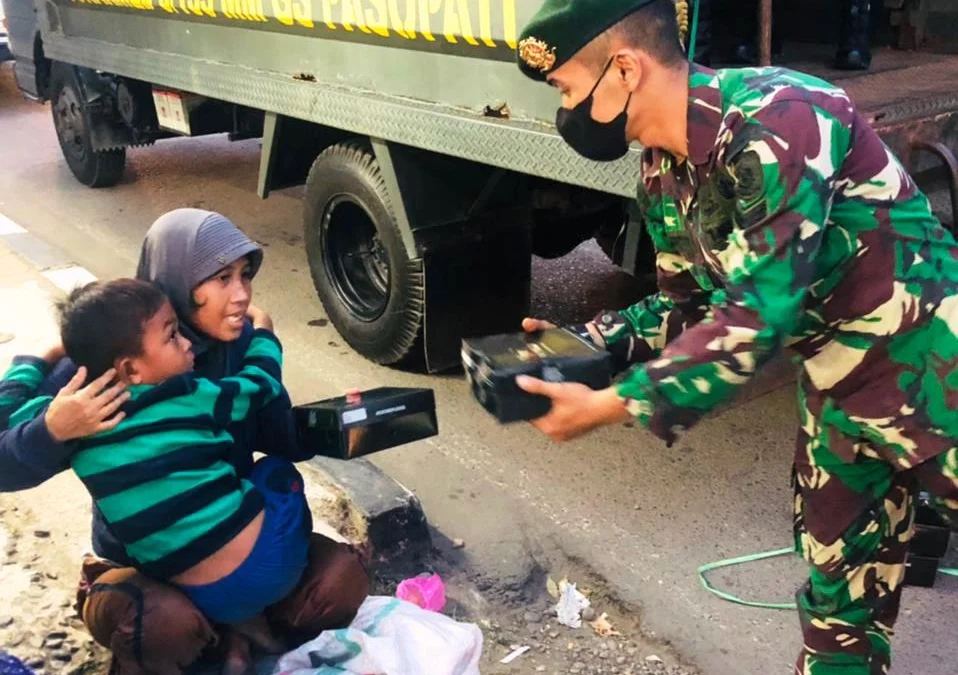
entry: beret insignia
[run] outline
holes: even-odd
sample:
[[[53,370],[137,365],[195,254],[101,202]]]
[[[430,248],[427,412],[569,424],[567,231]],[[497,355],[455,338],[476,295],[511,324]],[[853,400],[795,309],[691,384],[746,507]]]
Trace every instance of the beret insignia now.
[[[524,63],[531,68],[539,71],[545,73],[551,70],[556,61],[555,48],[550,48],[547,43],[534,37],[528,37],[519,42],[519,56]]]

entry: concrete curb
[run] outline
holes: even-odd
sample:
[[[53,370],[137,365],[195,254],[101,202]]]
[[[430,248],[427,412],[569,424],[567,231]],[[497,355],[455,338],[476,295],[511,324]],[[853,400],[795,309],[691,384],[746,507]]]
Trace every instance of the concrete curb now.
[[[379,562],[426,553],[431,547],[431,538],[427,520],[419,500],[414,493],[384,473],[381,469],[364,459],[340,460],[317,456],[311,462],[324,476],[349,497],[351,506],[362,520],[365,527],[365,542],[374,558]]]
[[[431,544],[427,520],[418,499],[413,493],[365,460],[337,460],[318,458],[309,463],[321,474],[321,478],[336,488],[346,498],[348,511],[363,522],[358,529],[365,541],[355,542],[368,548],[373,555],[380,559],[389,559],[406,555],[410,551],[419,552],[428,549]],[[77,287],[96,280],[96,276],[84,267],[74,264],[64,251],[35,236],[0,213],[0,245],[5,245],[42,276],[64,293],[69,293]]]
[[[77,287],[96,280],[96,276],[84,267],[74,264],[66,253],[32,234],[2,214],[0,214],[0,243],[7,246],[35,268],[39,273],[63,292],[68,293]]]

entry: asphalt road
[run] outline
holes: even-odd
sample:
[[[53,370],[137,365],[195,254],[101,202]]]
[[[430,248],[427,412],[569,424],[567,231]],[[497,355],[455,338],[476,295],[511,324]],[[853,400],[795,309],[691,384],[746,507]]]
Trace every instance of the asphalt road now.
[[[670,449],[643,430],[622,427],[604,430],[578,442],[555,446],[528,426],[500,427],[477,407],[460,377],[413,375],[371,365],[348,349],[332,327],[309,327],[308,322],[325,317],[309,279],[302,242],[299,190],[287,190],[261,202],[255,194],[259,142],[228,143],[225,138],[181,139],[131,151],[125,183],[111,190],[91,191],[78,185],[62,162],[47,108],[19,99],[8,66],[0,74],[0,212],[66,251],[101,278],[132,274],[142,237],[153,219],[174,207],[194,206],[221,211],[267,247],[266,263],[256,283],[257,301],[273,315],[287,351],[287,382],[296,403],[341,393],[346,387],[429,386],[437,391],[441,434],[436,439],[380,454],[374,461],[420,495],[428,516],[446,536],[464,539],[469,561],[498,582],[518,587],[542,584],[545,572],[556,577],[585,568],[603,579],[620,601],[636,608],[643,630],[671,643],[683,657],[709,675],[788,674],[801,640],[795,613],[738,607],[705,593],[695,574],[696,566],[719,559],[790,545],[789,469],[796,418],[792,387],[785,387],[708,420]],[[586,318],[605,307],[624,306],[636,297],[637,287],[590,243],[560,261],[534,263],[534,310],[541,315]],[[895,674],[950,675],[958,670],[952,643],[958,619],[958,580],[942,579],[934,590],[907,589],[896,642]],[[716,581],[735,592],[759,599],[788,601],[803,577],[798,561],[779,560],[715,575]]]

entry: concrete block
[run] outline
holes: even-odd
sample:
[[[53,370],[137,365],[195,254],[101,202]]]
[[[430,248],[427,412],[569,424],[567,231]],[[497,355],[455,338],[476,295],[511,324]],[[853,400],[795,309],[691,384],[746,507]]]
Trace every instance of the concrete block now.
[[[317,469],[337,488],[347,496],[350,510],[363,521],[364,544],[368,545],[374,558],[388,559],[428,550],[431,545],[428,523],[419,500],[410,490],[391,478],[375,465],[364,459],[340,460],[317,456],[310,464]]]

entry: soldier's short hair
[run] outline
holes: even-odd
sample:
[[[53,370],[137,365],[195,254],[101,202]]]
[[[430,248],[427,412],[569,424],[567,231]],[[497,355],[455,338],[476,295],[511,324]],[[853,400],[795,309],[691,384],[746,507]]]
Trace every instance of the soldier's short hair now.
[[[608,44],[616,38],[630,46],[644,51],[665,66],[674,67],[684,62],[687,58],[680,40],[675,0],[653,0],[614,25],[585,48],[582,57],[588,66],[599,71],[605,66],[608,59]]]

